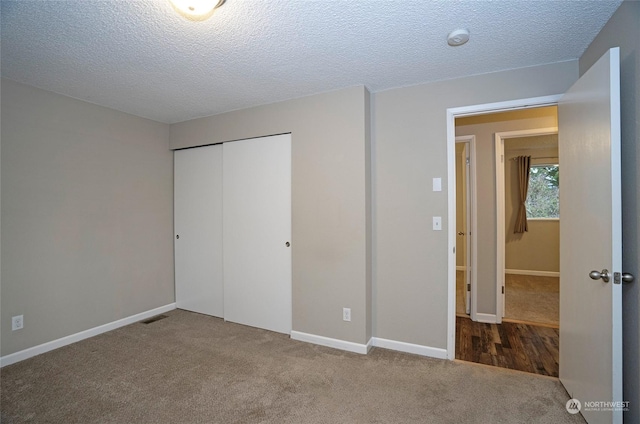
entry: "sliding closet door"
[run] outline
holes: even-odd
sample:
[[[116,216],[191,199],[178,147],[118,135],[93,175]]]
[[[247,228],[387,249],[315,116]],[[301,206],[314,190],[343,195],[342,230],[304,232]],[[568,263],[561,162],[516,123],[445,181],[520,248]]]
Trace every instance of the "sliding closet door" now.
[[[223,176],[223,211],[224,227],[223,231],[224,283],[224,302],[225,320],[288,334],[291,330],[291,249],[289,245],[291,238],[291,135],[275,136],[224,143],[223,148],[224,163]]]
[[[176,151],[174,155],[174,230],[176,305],[179,308],[219,317],[223,317],[222,228],[222,144]]]

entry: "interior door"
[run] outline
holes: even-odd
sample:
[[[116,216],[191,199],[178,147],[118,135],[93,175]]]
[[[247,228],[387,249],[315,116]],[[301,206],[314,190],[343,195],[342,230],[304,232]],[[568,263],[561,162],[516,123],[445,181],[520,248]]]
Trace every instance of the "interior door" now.
[[[222,229],[222,144],[203,147],[175,151],[174,156],[174,226],[175,284],[176,304],[178,308],[223,318]]]
[[[581,402],[583,416],[590,423],[622,423],[622,412],[620,408],[608,411],[590,407],[585,403],[592,401],[622,401],[622,290],[620,281],[614,281],[613,272],[621,272],[621,234],[619,56],[619,49],[615,48],[606,54],[572,86],[559,103],[559,155],[563,165],[560,183],[560,205],[563,218],[560,234],[561,257],[560,268],[560,379],[571,396]],[[590,271],[605,269],[612,274],[609,282],[589,278]]]
[[[457,248],[456,267],[456,274],[457,296],[460,296],[464,306],[464,311],[467,315],[470,314],[470,268],[469,264],[470,256],[470,252],[468,240],[468,235],[470,208],[468,184],[469,180],[469,163],[468,159],[469,153],[469,145],[465,138],[461,137],[456,137],[456,206],[457,210],[456,215],[456,244]],[[457,276],[461,275],[460,280]]]
[[[233,142],[223,144],[224,167],[223,172],[223,228],[224,298],[225,320],[289,334],[292,326],[291,257],[291,136],[288,134]]]
[[[462,160],[464,165],[463,180],[463,200],[464,214],[463,223],[465,255],[465,304],[466,314],[470,315],[471,291],[471,243],[470,239],[471,235],[471,227],[470,223],[471,211],[471,201],[470,196],[471,190],[469,189],[470,177],[470,143],[464,143],[463,156]]]

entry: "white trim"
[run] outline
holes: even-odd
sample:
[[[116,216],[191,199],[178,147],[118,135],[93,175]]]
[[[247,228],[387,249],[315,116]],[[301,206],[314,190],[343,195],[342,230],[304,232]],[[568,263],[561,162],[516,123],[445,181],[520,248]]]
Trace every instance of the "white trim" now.
[[[459,117],[464,117],[492,113],[503,112],[548,106],[556,106],[563,94],[558,94],[532,98],[507,101],[467,106],[451,108],[447,108],[447,116],[452,118]],[[453,123],[453,129],[455,130],[455,123]],[[455,137],[455,131],[452,135]]]
[[[536,276],[549,277],[560,277],[560,272],[550,271],[528,270],[505,269],[505,274],[524,275]]]
[[[621,165],[622,161],[621,154],[621,124],[620,65],[620,47],[610,48],[609,72],[610,78],[609,85],[611,112],[610,118],[611,132],[611,155],[610,162],[612,178],[611,184],[612,202],[611,209],[619,213],[613,213],[611,226],[612,236],[612,246],[623,246],[622,233],[622,210]],[[613,390],[612,399],[623,400],[623,367],[622,363],[623,348],[622,313],[613,307],[612,316],[612,328],[619,330],[613,331],[612,344],[613,357],[612,362],[612,378]],[[622,270],[622,248],[612,249],[613,255],[612,268]],[[612,290],[613,305],[622,305],[622,291],[620,285]],[[616,408],[613,414],[613,422],[621,423],[623,419],[622,409]]]
[[[536,136],[552,134],[558,134],[558,127],[550,127],[546,128],[532,129],[501,132],[495,133],[495,156],[496,170],[495,174],[496,196],[496,297],[496,316],[500,324],[505,314],[505,291],[503,291],[506,259],[505,232],[505,163],[504,140],[511,138]]]
[[[0,367],[2,367],[16,363],[46,352],[86,339],[93,337],[98,335],[157,315],[166,312],[176,309],[175,302],[167,305],[134,315],[77,333],[55,340],[4,356],[0,358]]]
[[[371,338],[367,344],[362,344],[326,337],[302,332],[296,331],[291,331],[290,335],[291,339],[295,340],[319,345],[361,354],[367,354],[372,346],[372,342]]]
[[[558,133],[558,127],[548,127],[546,128],[538,128],[523,130],[509,131],[496,133],[496,135],[500,135],[501,139],[516,138],[520,138],[536,136],[549,135]]]
[[[448,259],[447,263],[448,269],[448,302],[447,339],[447,358],[453,360],[455,356],[455,324],[456,320],[455,287],[456,268],[455,255],[456,232],[455,217],[455,183],[455,118],[501,111],[556,105],[562,95],[551,95],[539,97],[499,102],[451,108],[447,108],[446,113],[447,141],[447,176],[449,183],[447,189],[448,203]]]
[[[506,250],[505,233],[505,189],[504,140],[499,133],[495,133],[495,162],[496,166],[495,171],[496,203],[496,316],[501,324],[505,311],[505,299],[503,287],[504,287],[504,275]]]
[[[373,346],[387,349],[430,357],[441,359],[447,359],[447,350],[442,348],[437,348],[426,346],[403,342],[374,337],[372,337]]]
[[[496,314],[476,313],[476,321],[482,323],[488,323],[497,324],[501,323],[501,319],[499,323],[498,321],[498,317]]]
[[[447,267],[448,289],[447,352],[446,358],[450,360],[455,360],[455,339],[456,317],[456,273],[455,269],[456,263],[456,216],[455,153],[455,109],[447,109],[447,181],[448,229],[448,254]]]

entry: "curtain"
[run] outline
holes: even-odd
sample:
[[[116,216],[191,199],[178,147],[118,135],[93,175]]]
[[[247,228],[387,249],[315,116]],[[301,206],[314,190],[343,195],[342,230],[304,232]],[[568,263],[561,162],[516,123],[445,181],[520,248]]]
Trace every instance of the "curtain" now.
[[[519,156],[513,159],[516,161],[517,171],[518,189],[520,197],[519,207],[515,224],[514,233],[523,233],[528,231],[527,217],[525,203],[529,186],[530,166],[531,156]]]

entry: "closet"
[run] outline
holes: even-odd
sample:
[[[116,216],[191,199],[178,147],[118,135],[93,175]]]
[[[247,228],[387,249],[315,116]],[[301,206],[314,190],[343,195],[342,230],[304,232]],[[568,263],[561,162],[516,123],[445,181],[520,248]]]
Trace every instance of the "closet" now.
[[[288,334],[291,330],[291,150],[291,135],[285,134],[175,151],[174,166],[174,201],[176,304],[179,308],[224,318],[225,320]]]

